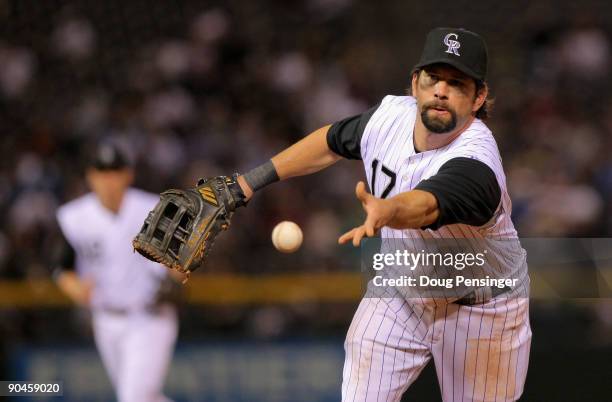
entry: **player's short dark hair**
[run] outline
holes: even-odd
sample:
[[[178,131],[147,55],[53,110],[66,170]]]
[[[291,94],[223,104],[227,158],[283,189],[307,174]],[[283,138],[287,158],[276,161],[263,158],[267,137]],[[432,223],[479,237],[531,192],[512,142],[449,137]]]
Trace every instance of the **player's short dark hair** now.
[[[487,120],[490,116],[494,104],[494,100],[488,96],[487,97],[482,105],[476,112],[475,117],[483,121]],[[476,88],[476,95],[482,90],[487,87],[486,81],[477,80],[472,78],[474,80]],[[417,78],[422,69],[423,68],[416,68],[412,70],[411,75],[417,74]],[[407,95],[412,95],[412,89],[410,86],[407,90]]]
[[[490,117],[490,113],[493,108],[494,103],[494,99],[487,96],[487,97],[480,108],[476,112],[475,116],[479,119],[484,121]],[[482,90],[487,87],[487,83],[485,81],[481,81],[475,80],[476,88],[476,95]]]

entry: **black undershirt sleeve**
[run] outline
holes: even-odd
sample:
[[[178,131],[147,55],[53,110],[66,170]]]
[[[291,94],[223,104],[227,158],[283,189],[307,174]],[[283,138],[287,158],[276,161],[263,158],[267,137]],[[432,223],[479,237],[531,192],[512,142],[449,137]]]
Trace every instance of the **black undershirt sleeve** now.
[[[53,234],[53,251],[51,256],[52,270],[54,275],[62,271],[75,271],[75,251],[63,234],[58,224],[57,227]]]
[[[381,104],[378,104],[361,114],[350,117],[339,121],[332,124],[327,133],[327,142],[330,149],[337,154],[348,159],[362,159],[360,147],[361,140],[366,126],[371,117]]]
[[[423,228],[435,230],[446,225],[460,223],[475,226],[482,226],[492,218],[501,200],[501,190],[493,170],[484,163],[474,159],[463,157],[458,157],[450,160],[441,167],[437,174],[419,183],[415,188],[432,193],[436,197],[440,214],[437,221]]]

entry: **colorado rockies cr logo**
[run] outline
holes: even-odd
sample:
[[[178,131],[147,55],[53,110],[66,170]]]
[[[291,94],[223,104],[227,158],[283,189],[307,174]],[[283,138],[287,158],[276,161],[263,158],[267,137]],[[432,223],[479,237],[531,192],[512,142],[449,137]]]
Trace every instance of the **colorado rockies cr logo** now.
[[[445,36],[443,41],[444,43],[448,48],[445,53],[454,54],[457,56],[460,56],[458,49],[459,49],[461,45],[459,41],[456,39],[458,39],[458,35],[454,33],[450,33]]]

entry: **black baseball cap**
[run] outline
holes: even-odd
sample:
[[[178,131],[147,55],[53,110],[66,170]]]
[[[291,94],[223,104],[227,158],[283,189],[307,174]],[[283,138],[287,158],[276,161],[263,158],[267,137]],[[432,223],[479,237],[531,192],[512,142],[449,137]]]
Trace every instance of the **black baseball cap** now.
[[[127,151],[116,142],[107,140],[96,143],[93,147],[90,158],[88,162],[89,166],[97,170],[118,170],[130,167],[132,165]]]
[[[486,45],[484,39],[479,35],[473,32],[460,28],[435,28],[428,33],[420,60],[414,68],[415,70],[430,65],[440,63],[449,64],[464,73],[478,81],[485,81],[487,73],[488,54]]]

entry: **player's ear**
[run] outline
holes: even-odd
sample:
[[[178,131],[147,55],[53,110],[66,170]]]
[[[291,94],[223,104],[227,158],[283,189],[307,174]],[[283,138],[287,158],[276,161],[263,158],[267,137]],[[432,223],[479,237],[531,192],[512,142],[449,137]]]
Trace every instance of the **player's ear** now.
[[[133,183],[135,175],[134,176],[134,171],[131,169],[126,169],[125,172],[125,182],[127,186],[131,185]]]
[[[487,98],[488,94],[488,87],[486,83],[482,83],[481,85],[476,84],[476,93],[475,100],[473,105],[472,112],[475,113],[480,109],[485,102]]]
[[[92,168],[87,168],[87,170],[85,172],[85,178],[87,183],[90,188],[92,188],[93,184],[92,184],[95,179],[96,173],[96,171]]]

